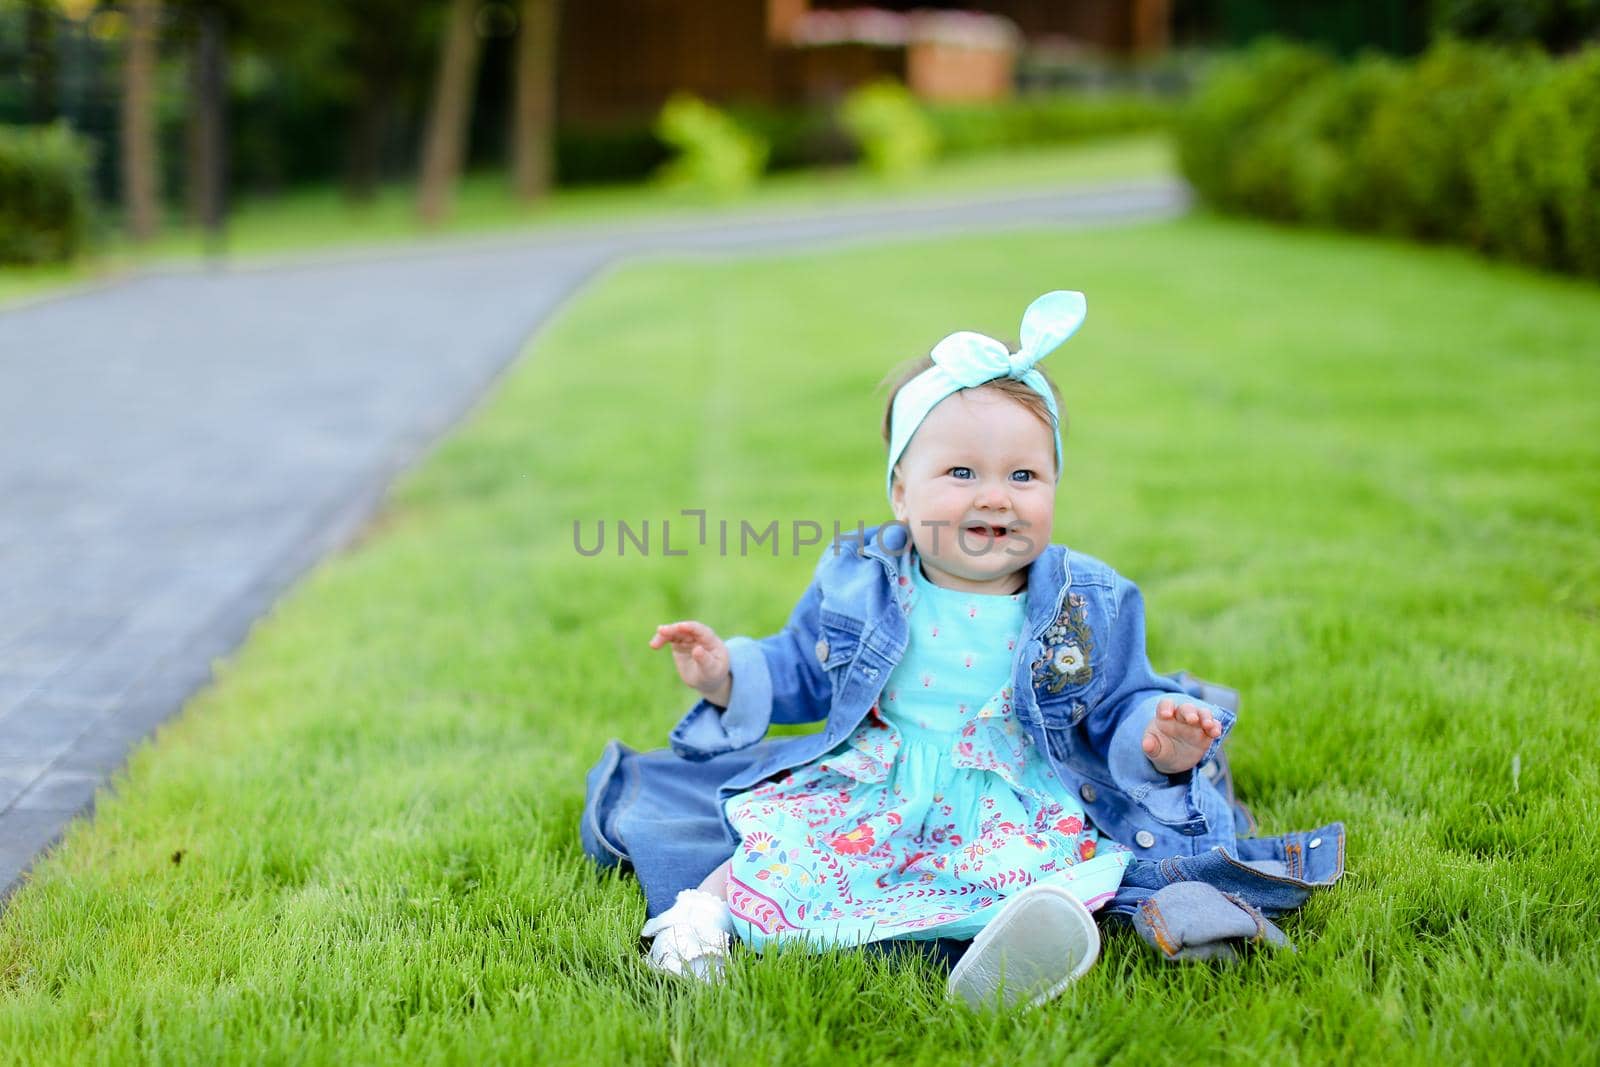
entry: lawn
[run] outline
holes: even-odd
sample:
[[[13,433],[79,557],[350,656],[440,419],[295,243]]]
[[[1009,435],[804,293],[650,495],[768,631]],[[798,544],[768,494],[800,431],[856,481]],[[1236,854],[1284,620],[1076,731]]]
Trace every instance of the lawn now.
[[[1027,148],[939,162],[920,175],[889,183],[858,167],[782,172],[767,177],[744,197],[722,202],[645,183],[564,188],[531,207],[514,199],[503,172],[474,173],[463,178],[452,215],[433,235],[457,236],[487,232],[530,231],[565,224],[584,225],[645,217],[700,218],[753,210],[803,210],[837,204],[913,196],[948,196],[1166,176],[1173,171],[1170,144],[1160,133],[1102,138],[1078,144]],[[372,203],[352,208],[335,186],[321,185],[292,190],[275,197],[244,198],[230,217],[224,247],[227,256],[247,258],[350,246],[415,242],[423,233],[415,218],[415,191],[410,182],[385,185]],[[0,305],[126,272],[142,265],[196,263],[206,250],[204,234],[175,220],[151,246],[137,250],[116,235],[95,255],[75,265],[39,267],[0,266]]]
[[[78,822],[0,917],[0,1051],[18,1062],[1002,1063],[1592,1061],[1599,1024],[1596,885],[1600,875],[1600,774],[1592,730],[1600,662],[1600,291],[1435,249],[1200,218],[1116,229],[1013,233],[754,259],[637,263],[608,274],[569,304],[467,424],[404,480],[367,536],[305,580],[101,798],[94,822]],[[1005,1019],[947,1005],[933,970],[849,953],[739,959],[726,988],[682,986],[643,967],[635,936],[645,910],[636,883],[593,869],[577,844],[583,773],[609,737],[656,746],[690,702],[665,655],[645,645],[657,621],[697,616],[727,634],[773,632],[804,586],[815,549],[724,558],[673,531],[684,557],[660,554],[659,523],[689,507],[732,522],[882,520],[879,377],[956,327],[1012,335],[1027,300],[1053,286],[1087,291],[1088,325],[1048,361],[1072,413],[1056,539],[1113,562],[1147,593],[1152,660],[1241,688],[1244,710],[1230,744],[1240,788],[1269,832],[1344,820],[1350,830],[1347,878],[1284,923],[1299,951],[1256,957],[1233,969],[1165,965],[1129,934],[1110,936],[1099,966],[1047,1010]],[[651,521],[652,554],[576,553],[573,524]]]

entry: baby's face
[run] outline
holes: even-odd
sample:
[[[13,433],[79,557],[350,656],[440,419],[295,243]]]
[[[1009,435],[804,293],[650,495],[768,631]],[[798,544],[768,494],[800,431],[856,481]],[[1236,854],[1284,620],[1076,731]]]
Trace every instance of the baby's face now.
[[[1015,593],[1025,585],[1024,571],[1050,544],[1056,483],[1054,437],[1050,429],[1019,402],[996,390],[980,388],[956,392],[936,405],[916,430],[900,459],[891,493],[895,516],[908,527],[930,581],[942,586],[982,593]]]

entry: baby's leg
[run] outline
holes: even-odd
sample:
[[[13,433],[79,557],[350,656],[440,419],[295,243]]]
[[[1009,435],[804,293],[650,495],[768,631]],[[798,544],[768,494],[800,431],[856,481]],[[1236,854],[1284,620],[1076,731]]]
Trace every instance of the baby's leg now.
[[[699,886],[699,890],[725,900],[727,896],[727,884],[731,869],[731,859],[721,865],[705,878]]]
[[[722,977],[724,959],[728,952],[732,929],[726,896],[731,861],[718,867],[697,888],[680,891],[672,907],[644,925],[640,936],[654,939],[646,959],[654,966],[671,973],[685,974],[714,983]]]

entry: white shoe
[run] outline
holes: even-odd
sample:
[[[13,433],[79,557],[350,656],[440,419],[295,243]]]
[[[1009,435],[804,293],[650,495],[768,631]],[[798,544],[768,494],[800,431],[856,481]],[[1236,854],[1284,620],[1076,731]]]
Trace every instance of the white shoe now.
[[[1085,905],[1064,888],[1052,883],[1035,883],[1008,900],[952,969],[947,982],[947,994],[976,1008],[1035,1008],[1060,995],[1069,985],[1086,973],[1099,954],[1100,938],[1094,918]]]
[[[688,976],[710,983],[722,980],[732,929],[730,913],[725,900],[695,888],[679,892],[673,906],[645,923],[641,931],[641,937],[653,938],[647,958],[651,966],[669,973]]]

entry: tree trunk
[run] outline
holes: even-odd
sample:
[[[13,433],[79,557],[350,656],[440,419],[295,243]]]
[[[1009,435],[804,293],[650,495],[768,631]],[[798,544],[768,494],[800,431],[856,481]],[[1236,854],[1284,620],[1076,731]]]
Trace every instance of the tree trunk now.
[[[1130,14],[1130,53],[1137,57],[1163,54],[1170,48],[1171,42],[1172,5],[1170,0],[1134,0]]]
[[[382,147],[389,126],[391,110],[391,89],[374,81],[364,88],[352,118],[347,151],[344,189],[346,201],[352,204],[367,204],[375,199],[381,175]]]
[[[513,112],[512,149],[513,185],[516,196],[525,203],[537,200],[548,194],[553,178],[557,52],[558,0],[522,0],[519,35],[516,50],[515,102]]]
[[[129,235],[136,244],[146,242],[154,236],[159,226],[159,148],[156,134],[155,77],[158,55],[159,0],[130,0],[127,9],[126,48],[123,67],[120,135],[121,140],[122,200]]]
[[[477,0],[451,0],[451,9],[426,130],[419,188],[418,215],[425,226],[434,226],[441,222],[449,212],[463,158],[477,68],[481,47],[475,24]]]
[[[28,0],[26,5],[25,38],[23,63],[26,81],[30,84],[29,105],[30,118],[33,123],[44,124],[53,121],[58,115],[58,72],[54,5],[46,0]]]
[[[197,35],[191,69],[191,111],[189,127],[189,221],[205,228],[209,249],[214,252],[220,250],[224,222],[227,174],[226,117],[227,70],[226,63],[224,15],[219,7],[209,5],[198,9]]]

